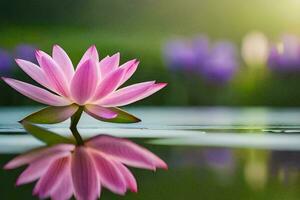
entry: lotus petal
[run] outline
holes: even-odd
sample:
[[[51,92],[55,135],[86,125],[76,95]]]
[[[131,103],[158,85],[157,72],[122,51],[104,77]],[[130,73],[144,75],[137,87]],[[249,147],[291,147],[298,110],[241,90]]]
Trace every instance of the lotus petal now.
[[[74,74],[74,68],[72,63],[69,57],[65,51],[58,45],[54,45],[53,48],[52,55],[53,59],[61,68],[64,74],[68,81],[69,82],[71,82],[72,78]]]
[[[117,53],[110,57],[111,56],[108,56],[106,57],[99,62],[100,69],[101,71],[101,75],[104,77],[110,73],[111,72],[117,69],[119,65],[120,57],[120,53]]]
[[[116,70],[107,75],[100,83],[97,87],[96,93],[95,94],[93,98],[94,101],[96,101],[99,99],[103,98],[109,94],[116,90],[120,83],[126,71],[126,70],[120,68]]]
[[[110,107],[123,106],[130,104],[143,99],[151,95],[166,86],[166,85],[167,84],[163,83],[154,84],[154,82],[145,82],[143,83],[135,84],[121,89],[116,91],[116,92],[103,99],[99,101],[99,105],[100,104],[106,107]]]
[[[96,62],[100,61],[99,60],[99,57],[98,52],[95,45],[92,45],[92,46],[88,48],[88,49],[84,54],[77,66],[78,66],[77,68],[81,65],[88,60],[92,60]]]
[[[85,111],[86,112],[93,117],[97,119],[97,118],[112,119],[116,117],[117,117],[118,114],[112,110],[108,108],[103,107],[95,105],[86,105],[84,109]]]
[[[82,63],[78,68],[75,73],[71,83],[71,93],[73,98],[77,104],[82,105],[83,105],[93,96],[98,83],[98,76],[99,78],[98,71],[98,67],[96,62],[91,59],[89,59]]]
[[[9,78],[3,78],[4,81],[13,88],[25,96],[34,100],[41,103],[54,106],[64,106],[72,104],[70,102],[70,101],[62,97],[56,95],[46,90],[27,83],[13,79]]]
[[[16,59],[16,62],[23,71],[34,80],[38,83],[47,88],[51,88],[49,82],[48,82],[43,70],[40,67],[33,63],[25,60],[20,59]]]

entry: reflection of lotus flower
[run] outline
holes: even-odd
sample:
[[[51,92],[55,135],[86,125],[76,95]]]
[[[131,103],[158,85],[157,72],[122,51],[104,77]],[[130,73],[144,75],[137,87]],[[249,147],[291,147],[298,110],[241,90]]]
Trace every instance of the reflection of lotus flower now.
[[[300,43],[299,39],[295,36],[289,35],[287,35],[283,37],[282,42],[277,45],[278,46],[273,46],[270,51],[270,56],[269,54],[268,62],[270,69],[280,72],[291,72],[300,71]]]
[[[54,106],[64,106],[74,104],[84,106],[84,110],[92,116],[96,118],[105,119],[110,119],[114,118],[118,115],[112,107],[127,105],[147,97],[161,89],[167,84],[163,83],[156,83],[152,81],[135,84],[121,89],[117,89],[133,75],[138,65],[138,61],[134,60],[129,61],[119,67],[119,53],[112,56],[107,56],[99,62],[98,52],[95,46],[90,47],[83,56],[75,71],[71,61],[63,49],[56,44],[53,48],[52,57],[42,51],[36,51],[36,57],[40,67],[28,61],[17,59],[16,61],[23,71],[27,73],[30,77],[50,91],[33,85],[9,78],[3,78],[6,83],[24,95],[38,102]],[[74,112],[63,112],[67,115],[73,116]]]
[[[11,70],[12,64],[12,59],[9,53],[2,49],[0,49],[0,75],[6,74]]]
[[[205,61],[203,65],[200,69],[202,75],[204,79],[208,81],[213,83],[220,84],[228,82],[232,78],[235,73],[237,69],[237,65],[236,50],[233,44],[232,44],[228,42],[218,42],[213,46],[210,53],[208,57]]]
[[[35,54],[35,50],[36,48],[34,46],[26,44],[21,44],[17,46],[16,45],[14,52],[14,56],[19,59],[22,59],[33,62],[36,62]]]
[[[266,63],[269,51],[268,40],[266,36],[263,33],[259,32],[252,32],[248,34],[243,38],[242,47],[241,53],[244,60],[248,66],[253,66],[255,67],[264,65]]]
[[[147,150],[125,139],[101,135],[103,136],[97,136],[85,142],[84,146],[76,146],[69,144],[60,144],[50,147],[39,149],[17,157],[8,163],[5,167],[7,169],[12,169],[23,165],[30,164],[17,180],[17,185],[28,183],[39,179],[34,189],[34,194],[43,199],[50,197],[56,200],[66,200],[71,198],[74,193],[77,200],[96,200],[100,195],[102,186],[107,188],[113,192],[119,194],[125,194],[126,190],[129,189],[134,192],[137,192],[137,186],[136,181],[133,175],[124,165],[153,170],[157,168],[167,168],[167,165],[159,158]]]

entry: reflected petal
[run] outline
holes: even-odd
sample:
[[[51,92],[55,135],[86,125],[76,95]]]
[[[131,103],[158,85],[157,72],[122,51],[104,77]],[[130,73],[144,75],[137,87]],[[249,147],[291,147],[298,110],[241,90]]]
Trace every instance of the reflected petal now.
[[[60,182],[56,188],[56,189],[51,192],[51,196],[53,200],[68,200],[72,197],[73,193],[73,186],[72,179],[70,171],[70,158],[68,163],[66,167],[67,169],[66,173],[64,173],[63,177],[62,177]]]
[[[105,187],[109,189],[113,192],[119,194],[125,194],[126,190],[126,183],[124,177],[116,166],[115,163],[108,158],[103,154],[98,153],[100,152],[90,150],[91,154],[94,160],[99,176],[99,180],[101,180],[101,184]]]
[[[47,170],[53,160],[54,159],[48,158],[50,159],[39,159],[31,163],[22,173],[19,177],[16,183],[17,186],[28,183],[34,181],[42,176]]]
[[[74,149],[74,145],[68,144],[59,144],[52,147],[43,148],[34,150],[24,154],[18,156],[9,162],[3,167],[6,169],[13,169],[21,166],[27,164],[34,162],[35,160],[42,159],[58,158],[61,157],[68,155],[70,151],[72,151]]]
[[[117,160],[127,165],[142,168],[150,169],[155,170],[157,167],[162,168],[167,168],[166,163],[145,148],[141,147],[134,143],[128,140],[114,137],[106,135],[101,135],[93,138],[87,141],[86,144],[87,145],[113,157]]]
[[[37,183],[35,188],[34,189],[34,194],[38,194],[39,198],[44,198],[49,197],[52,192],[55,191],[60,184],[61,180],[65,177],[66,174],[68,174],[69,166],[69,161],[70,157],[68,156],[54,161],[49,167],[46,173],[41,177]]]
[[[117,162],[115,162],[116,166],[118,167],[124,178],[126,183],[127,188],[129,188],[132,192],[136,192],[138,191],[137,187],[137,183],[135,178],[131,172],[130,173],[129,169],[122,164]]]
[[[76,199],[81,200],[95,200],[100,194],[100,182],[97,177],[97,173],[92,159],[89,154],[84,147],[77,147],[74,152],[72,157],[71,164],[71,170],[74,189],[74,191]]]

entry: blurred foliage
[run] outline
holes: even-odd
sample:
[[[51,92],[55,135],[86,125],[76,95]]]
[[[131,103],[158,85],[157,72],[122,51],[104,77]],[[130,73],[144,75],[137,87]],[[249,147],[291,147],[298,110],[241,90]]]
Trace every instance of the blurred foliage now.
[[[280,75],[273,74],[265,68],[251,69],[241,65],[240,70],[236,77],[229,84],[222,86],[216,86],[204,84],[196,74],[186,74],[169,72],[161,56],[161,44],[164,40],[163,37],[159,37],[151,35],[143,34],[110,33],[105,31],[73,28],[44,28],[28,27],[24,28],[16,27],[12,27],[2,31],[0,42],[6,48],[13,48],[20,41],[35,45],[49,53],[51,53],[52,44],[60,44],[69,54],[75,65],[80,59],[86,49],[92,44],[96,44],[101,56],[101,57],[121,51],[121,63],[125,62],[130,59],[137,58],[141,61],[140,65],[137,71],[127,84],[154,79],[161,82],[168,82],[169,84],[165,89],[149,98],[134,105],[220,105],[237,106],[244,105],[267,106],[300,106],[300,91],[298,87],[300,80],[300,74]],[[16,92],[1,81],[0,88],[1,94],[0,105],[31,105],[36,103],[31,100],[26,98]],[[30,78],[23,73],[15,64],[12,73],[10,76],[25,81],[32,82]]]
[[[26,1],[16,0],[1,0],[0,5],[1,9],[0,16],[0,47],[11,49],[20,43],[32,44],[50,53],[53,44],[60,44],[70,55],[74,63],[78,62],[84,51],[92,44],[96,44],[103,57],[108,54],[112,54],[116,52],[121,52],[123,62],[133,58],[138,58],[141,62],[138,71],[127,84],[131,83],[154,79],[170,83],[167,88],[151,97],[134,105],[228,105],[232,106],[247,105],[276,106],[300,106],[300,92],[298,88],[300,76],[294,75],[286,77],[278,77],[264,69],[258,70],[248,69],[241,63],[240,72],[230,84],[222,87],[217,87],[206,85],[194,75],[172,74],[167,70],[161,56],[161,48],[165,41],[171,37],[178,35],[187,36],[193,36],[204,33],[214,39],[228,38],[239,45],[244,35],[248,32],[254,30],[263,31],[269,37],[273,39],[285,32],[300,33],[300,3],[295,0],[288,0],[275,3],[270,0],[256,0],[252,1],[234,0],[219,1],[197,0],[182,1],[178,0],[152,1],[126,0],[122,1],[114,0],[108,1],[86,0],[46,1],[30,0]],[[1,96],[0,105],[30,105],[36,103],[18,94],[7,86],[1,81],[0,86]],[[30,79],[19,69],[14,66],[12,77],[29,81]]]

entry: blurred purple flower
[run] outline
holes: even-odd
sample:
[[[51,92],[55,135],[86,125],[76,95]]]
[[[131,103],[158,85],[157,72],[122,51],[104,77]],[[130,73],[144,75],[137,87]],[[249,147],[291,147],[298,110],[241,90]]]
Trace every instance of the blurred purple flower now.
[[[168,41],[163,50],[164,51],[164,55],[165,61],[170,70],[189,71],[193,71],[194,69],[197,65],[197,60],[195,52],[192,46],[189,42],[182,39],[175,39],[170,41]]]
[[[15,47],[14,54],[15,58],[26,60],[36,63],[35,53],[36,49],[36,47],[28,44],[19,44],[19,45]]]
[[[300,72],[300,41],[298,37],[291,35],[285,35],[282,39],[280,43],[271,47],[268,59],[268,65],[270,69],[276,72],[283,72],[287,73]]]
[[[230,149],[222,148],[217,148],[213,149],[205,149],[203,152],[204,159],[206,162],[206,164],[215,169],[217,169],[222,170],[220,169],[233,170],[234,168],[234,156],[231,150]]]
[[[209,56],[210,46],[208,38],[204,36],[200,36],[196,38],[192,41],[193,43],[193,47],[195,58],[196,63],[197,67],[194,69],[197,71],[199,71],[199,67],[200,68],[204,65],[205,61],[208,57]]]
[[[10,54],[5,50],[4,49],[0,49],[0,75],[4,75],[8,74],[11,70],[13,62],[13,60]]]
[[[172,168],[180,167],[180,168],[184,167],[195,168],[199,167],[200,168],[204,168],[211,169],[215,172],[224,175],[233,173],[236,167],[236,158],[231,149],[225,148],[205,148],[203,149],[187,149],[173,150],[171,155],[171,161]]]
[[[200,72],[204,80],[205,80],[211,83],[217,84],[221,84],[226,83],[231,80],[235,73],[236,73],[238,64],[237,59],[237,52],[235,47],[232,43],[223,41],[224,42],[221,42],[215,43],[213,47],[212,47],[208,57],[205,60],[202,67],[200,68]]]
[[[168,66],[171,70],[178,70],[191,73],[200,74],[204,80],[210,83],[217,84],[222,84],[227,82],[231,80],[237,70],[238,63],[237,60],[237,52],[235,47],[232,43],[224,41],[216,43],[211,47],[210,47],[208,38],[204,36],[199,36],[191,41],[187,41],[182,39],[173,40],[169,42],[165,45],[164,51],[164,55],[166,62]]]

